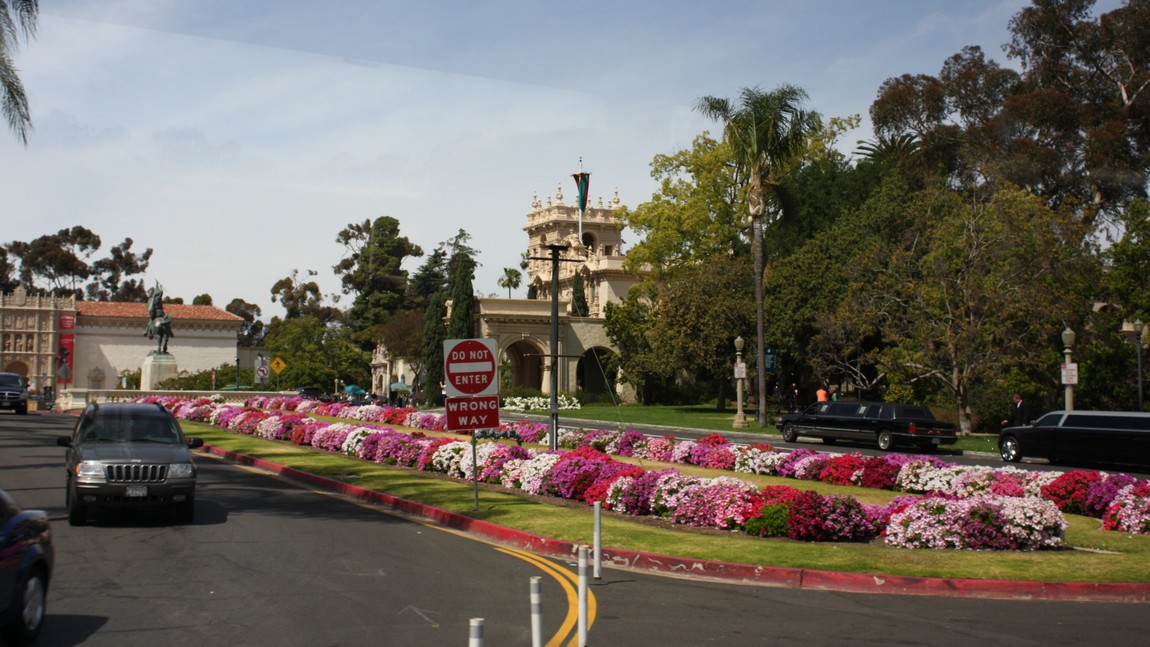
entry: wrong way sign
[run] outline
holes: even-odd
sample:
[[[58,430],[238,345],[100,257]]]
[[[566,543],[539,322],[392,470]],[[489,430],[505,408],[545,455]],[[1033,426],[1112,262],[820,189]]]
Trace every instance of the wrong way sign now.
[[[498,365],[496,359],[496,341],[488,339],[444,340],[444,362],[445,390],[448,397],[490,396],[498,394]]]
[[[493,428],[498,427],[500,423],[499,416],[499,397],[495,396],[482,396],[463,398],[449,398],[445,399],[446,423],[446,430],[453,431]]]

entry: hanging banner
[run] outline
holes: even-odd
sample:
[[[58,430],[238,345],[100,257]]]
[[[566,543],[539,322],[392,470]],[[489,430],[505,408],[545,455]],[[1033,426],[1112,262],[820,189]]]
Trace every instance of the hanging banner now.
[[[577,201],[577,205],[581,213],[586,211],[588,198],[590,173],[580,173],[573,174],[577,187],[578,194]]]

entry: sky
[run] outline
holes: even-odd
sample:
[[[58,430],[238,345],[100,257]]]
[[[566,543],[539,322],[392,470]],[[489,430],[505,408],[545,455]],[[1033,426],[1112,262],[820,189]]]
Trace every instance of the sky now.
[[[630,208],[647,201],[658,188],[649,171],[654,156],[684,149],[704,130],[718,137],[721,128],[692,109],[701,96],[735,97],[744,87],[799,86],[810,95],[806,107],[828,117],[861,116],[863,125],[839,139],[844,153],[872,136],[867,113],[883,81],[904,74],[938,74],[945,59],[972,44],[1006,67],[1009,18],[1028,3],[1021,0],[589,0],[577,3],[542,0],[326,0],[48,0],[41,2],[38,34],[13,56],[29,98],[34,130],[26,147],[10,132],[0,132],[0,242],[26,241],[80,224],[103,238],[101,253],[130,236],[135,251],[155,250],[145,281],[162,283],[168,295],[186,300],[207,292],[221,308],[237,297],[261,306],[265,322],[284,309],[271,301],[270,287],[294,271],[313,271],[325,294],[340,295],[333,268],[346,253],[335,237],[346,225],[389,215],[400,222],[400,233],[428,252],[463,228],[479,253],[474,288],[483,295],[507,296],[497,283],[505,267],[516,267],[528,241],[523,229],[534,196],[575,195],[573,172],[591,172],[590,202],[618,196]],[[1098,12],[1116,7],[1119,0],[1102,0]],[[424,259],[414,258],[404,266],[413,273]]]

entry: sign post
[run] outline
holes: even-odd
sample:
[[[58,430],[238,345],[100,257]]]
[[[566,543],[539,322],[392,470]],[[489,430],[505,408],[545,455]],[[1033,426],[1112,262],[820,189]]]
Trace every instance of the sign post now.
[[[495,437],[497,434],[480,432],[479,429],[491,429],[499,427],[498,370],[496,341],[488,339],[455,339],[444,341],[443,351],[446,400],[447,430],[452,431],[472,430],[472,466],[474,486],[475,510],[479,510],[479,500],[477,454],[477,439],[480,435]]]

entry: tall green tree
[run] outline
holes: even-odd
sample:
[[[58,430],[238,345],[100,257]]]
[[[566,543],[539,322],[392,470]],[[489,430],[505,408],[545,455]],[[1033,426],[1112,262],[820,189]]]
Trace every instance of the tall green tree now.
[[[445,244],[441,243],[429,254],[408,283],[407,292],[408,309],[423,311],[427,306],[431,296],[447,287],[447,267],[448,255]]]
[[[1121,215],[1122,236],[1106,249],[1104,254],[1108,271],[1104,274],[1107,302],[1118,305],[1128,321],[1140,320],[1150,323],[1150,203],[1143,199],[1132,202],[1128,210]]]
[[[442,385],[445,379],[444,368],[443,343],[448,337],[444,320],[447,318],[446,295],[442,290],[432,295],[426,310],[422,340],[422,361],[423,373],[418,379],[420,392],[424,403],[435,406],[443,403]]]
[[[150,247],[138,254],[131,249],[134,243],[133,238],[125,238],[123,242],[111,248],[107,257],[98,259],[92,263],[92,280],[86,287],[87,296],[90,300],[124,302],[138,302],[146,299],[146,289],[143,278],[148,268],[153,251]],[[141,278],[128,278],[136,275]]]
[[[656,155],[651,162],[651,176],[659,182],[659,191],[649,200],[632,209],[620,208],[615,215],[639,235],[641,239],[629,249],[625,262],[629,272],[638,273],[647,268],[659,277],[731,250],[740,255],[750,251],[742,236],[745,221],[740,208],[745,188],[739,185],[730,146],[703,133],[695,138],[690,149],[666,155]]]
[[[473,275],[476,264],[469,253],[462,251],[457,253],[452,257],[449,267],[449,273],[451,277],[451,289],[450,293],[451,305],[447,334],[449,339],[467,339],[475,336],[475,326],[476,308],[473,284]]]
[[[21,34],[26,40],[31,38],[36,34],[38,13],[38,0],[0,0],[0,109],[14,134],[26,145],[32,125],[29,107],[26,93],[13,62],[13,52],[17,49]]]
[[[313,270],[307,270],[305,275],[301,275],[298,269],[293,269],[290,275],[279,280],[271,288],[271,301],[280,303],[285,309],[285,320],[303,316],[311,316],[325,323],[341,319],[341,313],[337,308],[325,304],[322,290],[313,278],[319,274]]]
[[[881,353],[880,364],[906,384],[925,379],[943,388],[950,396],[963,433],[972,431],[971,386],[991,382],[1019,367],[1041,367],[1053,372],[1051,349],[1064,326],[1079,328],[1098,291],[1097,263],[1084,243],[1083,227],[1068,211],[1051,211],[1038,197],[1015,187],[1003,187],[990,194],[972,196],[941,187],[921,192],[907,210],[915,219],[885,259],[869,259],[877,271],[863,280],[871,287],[873,315],[879,319],[888,346]]]
[[[0,245],[0,292],[6,293],[10,293],[19,285],[19,281],[17,277],[17,269],[16,265],[9,256],[8,250],[4,246]]]
[[[1012,17],[1007,54],[1022,66],[1019,73],[988,59],[979,47],[967,47],[944,62],[938,75],[903,75],[884,82],[870,111],[877,136],[892,142],[910,136],[919,142],[918,161],[927,172],[940,172],[956,185],[973,188],[992,178],[1011,182],[1042,196],[1052,208],[1072,207],[1080,219],[1091,225],[1111,224],[1129,199],[1145,195],[1150,169],[1150,47],[1150,2],[1127,0],[1119,9],[1094,17],[1095,0],[1035,0]]]
[[[604,328],[608,337],[619,352],[620,381],[632,385],[636,390],[640,401],[644,403],[655,403],[667,380],[657,375],[657,368],[652,364],[656,361],[647,332],[652,324],[654,313],[653,303],[658,299],[657,286],[653,283],[635,285],[619,302],[608,302],[605,307]]]
[[[366,349],[374,345],[379,327],[406,305],[407,273],[401,266],[408,257],[422,256],[422,249],[399,235],[399,222],[395,218],[384,216],[371,221],[350,224],[339,232],[336,241],[345,247],[345,257],[333,268],[341,280],[343,294],[354,295],[354,301],[348,311],[346,320],[358,342]]]
[[[257,347],[262,344],[265,333],[265,325],[259,318],[262,313],[260,306],[235,297],[225,308],[226,311],[242,318],[243,322],[239,332],[239,345],[245,347]]]
[[[731,149],[739,181],[747,183],[747,198],[755,274],[756,339],[757,367],[765,364],[765,325],[763,307],[763,235],[764,219],[775,220],[787,210],[789,200],[783,182],[809,146],[809,139],[821,130],[821,119],[818,113],[802,108],[808,96],[798,87],[785,84],[768,93],[756,88],[743,88],[736,104],[728,99],[707,96],[700,99],[695,108],[702,114],[724,124],[724,141]],[[766,375],[759,370],[757,390],[759,403],[766,402]],[[766,421],[764,407],[758,407],[758,424],[765,427]]]
[[[39,237],[29,242],[13,241],[7,245],[8,251],[20,259],[20,283],[30,292],[36,293],[42,290],[57,295],[71,295],[82,299],[84,282],[93,275],[91,259],[101,246],[101,238],[90,230],[81,226],[75,226],[69,229],[61,229],[56,233]]]
[[[735,337],[749,332],[754,323],[754,304],[745,287],[752,281],[753,268],[748,264],[727,254],[721,254],[678,273],[662,287],[646,336],[650,343],[650,354],[646,366],[664,378],[686,378],[695,383],[699,392],[717,396],[717,407],[724,408],[726,391],[733,371]]]
[[[571,311],[573,316],[578,317],[587,317],[589,314],[589,306],[587,301],[585,283],[582,272],[577,271],[572,282],[572,294]]]
[[[266,337],[265,344],[271,354],[282,359],[287,366],[279,378],[292,387],[315,386],[325,389],[334,388],[337,379],[347,384],[369,384],[370,353],[362,350],[351,339],[350,330],[336,323],[327,323],[314,316],[304,315],[296,317],[275,321],[273,328]]]

